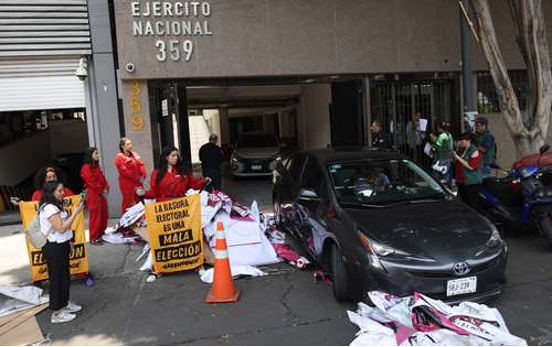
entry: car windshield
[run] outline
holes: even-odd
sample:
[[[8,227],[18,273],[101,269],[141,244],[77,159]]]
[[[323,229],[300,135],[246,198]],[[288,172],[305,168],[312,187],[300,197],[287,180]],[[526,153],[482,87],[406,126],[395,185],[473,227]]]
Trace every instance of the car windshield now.
[[[237,144],[238,147],[277,147],[278,143],[276,137],[272,135],[246,135],[248,136],[243,136],[238,139]]]
[[[381,160],[373,161],[362,161],[330,164],[328,168],[339,204],[356,205],[383,205],[429,199],[439,199],[444,197],[444,190],[431,176],[410,160]]]

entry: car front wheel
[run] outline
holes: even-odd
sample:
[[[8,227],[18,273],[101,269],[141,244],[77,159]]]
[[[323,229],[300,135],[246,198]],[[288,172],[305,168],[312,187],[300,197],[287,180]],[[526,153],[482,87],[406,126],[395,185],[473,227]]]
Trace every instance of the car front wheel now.
[[[345,265],[343,260],[341,251],[336,244],[332,244],[330,252],[330,261],[332,277],[333,289],[335,299],[339,301],[343,301],[348,299],[348,282]]]

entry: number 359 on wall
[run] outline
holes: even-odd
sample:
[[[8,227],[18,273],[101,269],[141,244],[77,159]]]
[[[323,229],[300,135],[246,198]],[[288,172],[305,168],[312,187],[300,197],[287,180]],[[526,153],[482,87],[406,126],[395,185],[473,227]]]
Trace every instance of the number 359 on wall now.
[[[159,61],[165,61],[169,58],[173,61],[180,61],[183,57],[185,61],[190,61],[193,53],[193,42],[190,40],[186,40],[182,42],[178,40],[171,40],[167,41],[159,40],[155,44],[158,50],[157,59]]]

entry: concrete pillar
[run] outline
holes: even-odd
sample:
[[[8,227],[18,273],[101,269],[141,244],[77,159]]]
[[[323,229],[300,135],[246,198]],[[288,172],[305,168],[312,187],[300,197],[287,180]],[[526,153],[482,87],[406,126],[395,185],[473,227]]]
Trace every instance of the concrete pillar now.
[[[220,122],[220,141],[221,145],[224,144],[230,144],[229,113],[228,109],[226,108],[220,108],[219,110]]]
[[[114,166],[114,155],[119,152],[118,144],[121,132],[119,125],[119,117],[117,95],[117,84],[109,15],[108,0],[88,0],[88,10],[93,53],[89,60],[89,77],[85,83],[87,106],[89,144],[98,148],[101,154],[101,161],[104,173],[111,187],[111,191],[108,198],[110,217],[116,217],[120,215],[121,197],[118,187],[118,175]]]
[[[325,148],[331,144],[331,132],[329,106],[332,100],[331,84],[318,84],[316,85],[310,85],[302,86],[301,91],[301,102],[299,118],[299,128],[300,146],[304,149]]]
[[[153,144],[152,139],[151,120],[150,113],[148,85],[146,81],[132,80],[130,81],[125,81],[121,83],[121,96],[123,100],[125,130],[126,136],[132,140],[134,150],[139,153],[145,165],[149,177],[154,167]]]
[[[286,115],[286,111],[282,110],[279,110],[277,113],[278,125],[280,140],[285,137],[286,131],[286,126],[285,121],[284,119]]]
[[[369,78],[364,78],[363,84],[364,88],[363,87],[364,99],[363,97],[364,105],[363,103],[364,109],[364,146],[370,146],[372,142],[371,126],[372,120],[371,110],[370,89],[370,83]],[[392,125],[395,127],[393,135],[395,138],[396,130],[396,124]],[[386,130],[389,131],[389,128]]]
[[[297,131],[298,137],[297,142],[299,150],[304,150],[308,147],[307,134],[307,124],[306,120],[307,114],[305,108],[305,104],[304,87],[302,87],[301,90],[300,102],[297,111]]]
[[[462,70],[463,104],[467,111],[477,111],[476,106],[474,101],[473,65],[472,45],[471,38],[472,33],[462,10],[460,8],[460,21],[461,43],[461,51],[462,55],[461,60]],[[470,15],[470,6],[468,0],[463,0],[462,3]]]
[[[209,122],[210,125],[211,123],[211,128],[210,130],[219,137],[219,140],[221,140],[221,130],[220,117],[219,110],[215,109],[207,109],[203,110],[203,116],[205,120]],[[207,139],[204,140],[207,141]]]

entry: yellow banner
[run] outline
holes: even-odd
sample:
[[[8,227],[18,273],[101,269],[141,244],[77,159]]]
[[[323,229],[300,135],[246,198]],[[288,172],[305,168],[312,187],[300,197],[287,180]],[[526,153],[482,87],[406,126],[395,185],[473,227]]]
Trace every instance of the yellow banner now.
[[[72,229],[74,232],[74,247],[70,255],[70,266],[72,275],[84,273],[88,273],[89,266],[85,244],[86,243],[85,230],[85,223],[84,212],[80,212],[72,224]],[[48,279],[48,272],[46,263],[41,249],[35,249],[26,237],[27,247],[31,269],[31,277],[33,282],[44,280]],[[31,221],[35,217],[38,206],[38,202],[35,201],[31,202],[22,202],[19,204],[23,226],[23,230],[26,230]],[[66,210],[71,214],[74,207],[80,203],[81,197],[77,195],[64,198],[64,205]]]
[[[200,194],[145,205],[145,210],[151,249],[153,256],[154,268],[157,273],[177,272],[196,268],[203,264],[203,234],[201,226],[201,213]]]

